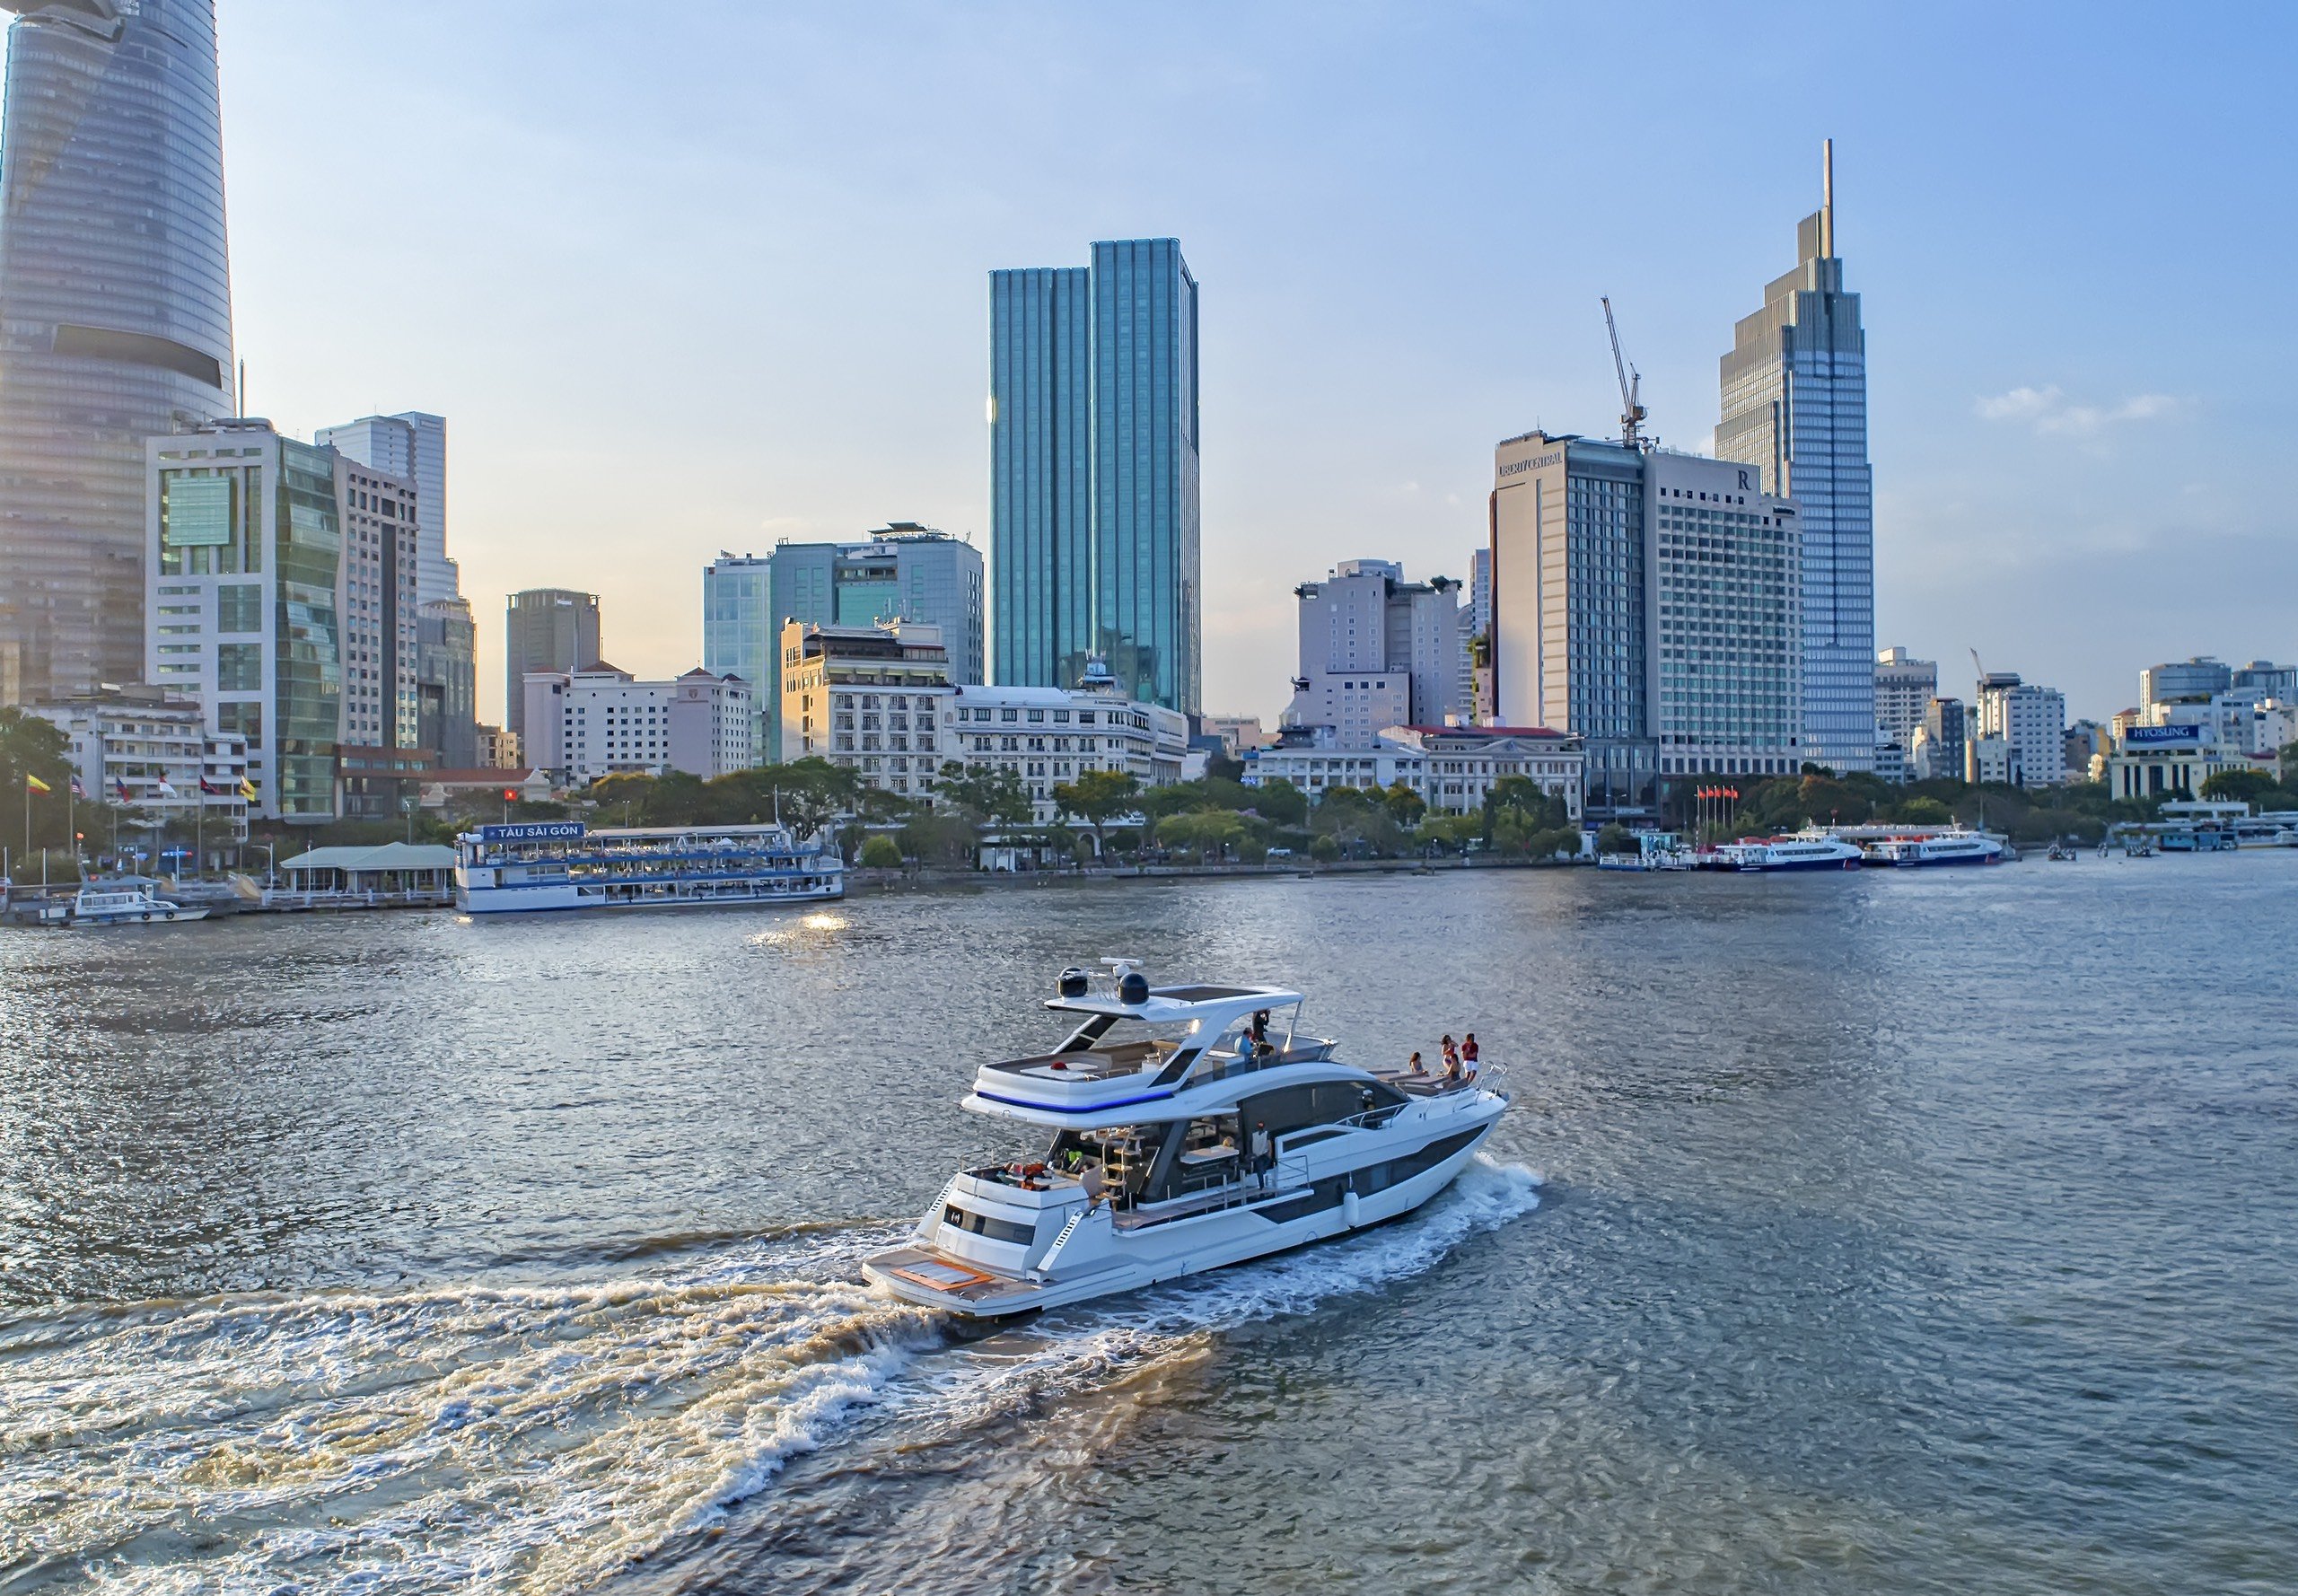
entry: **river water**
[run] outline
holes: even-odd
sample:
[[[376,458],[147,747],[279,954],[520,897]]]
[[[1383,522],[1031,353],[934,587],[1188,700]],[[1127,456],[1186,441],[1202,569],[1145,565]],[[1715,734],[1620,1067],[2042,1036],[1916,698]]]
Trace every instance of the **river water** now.
[[[803,910],[471,924],[447,914],[250,919],[145,932],[0,936],[0,1592],[2258,1592],[2298,1590],[2298,1006],[2290,984],[2298,856],[2245,855],[1748,879],[1514,872],[904,893]],[[1052,1039],[1038,1001],[1062,964],[1122,952],[1160,978],[1273,979],[1310,994],[1305,1022],[1371,1063],[1473,1028],[1518,1096],[1485,1159],[1417,1219],[972,1340],[860,1285],[857,1258],[902,1232],[958,1158],[996,1134],[954,1108],[976,1060]]]

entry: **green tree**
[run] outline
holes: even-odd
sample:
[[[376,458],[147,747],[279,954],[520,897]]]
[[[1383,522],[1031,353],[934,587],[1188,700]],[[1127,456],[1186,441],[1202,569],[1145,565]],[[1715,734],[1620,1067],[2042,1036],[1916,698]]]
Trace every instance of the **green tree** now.
[[[978,829],[970,817],[925,809],[911,815],[899,834],[901,849],[912,857],[951,865],[971,864],[978,837]]]
[[[1019,775],[1008,767],[985,766],[971,768],[956,761],[944,762],[934,793],[937,802],[972,819],[978,825],[1018,826],[1029,823],[1032,814],[1032,803]]]
[[[901,848],[893,837],[881,833],[870,835],[862,845],[858,863],[864,867],[877,869],[899,869],[904,863]]]
[[[2198,795],[2205,800],[2259,804],[2265,794],[2276,789],[2276,780],[2262,770],[2223,769],[2205,779]]]
[[[1596,842],[1596,850],[1599,855],[1624,854],[1636,851],[1638,846],[1633,833],[1627,828],[1617,822],[1605,824],[1599,832]]]
[[[28,828],[34,846],[52,845],[69,854],[70,770],[68,761],[69,739],[66,733],[45,719],[13,707],[0,707],[0,841],[12,854],[23,850]],[[35,782],[46,786],[46,793],[36,790]]]
[[[1156,836],[1160,845],[1205,856],[1223,854],[1233,846],[1241,853],[1246,844],[1257,840],[1252,825],[1243,815],[1232,811],[1194,811],[1167,816],[1156,824]]]
[[[1252,795],[1251,807],[1265,819],[1281,827],[1297,827],[1306,823],[1309,809],[1308,797],[1288,779],[1277,776],[1249,790]]]
[[[1097,855],[1105,853],[1105,829],[1108,822],[1119,816],[1133,813],[1139,808],[1139,779],[1127,771],[1090,770],[1082,773],[1074,783],[1057,784],[1052,790],[1053,800],[1062,812],[1084,820],[1092,829]]]
[[[1382,800],[1390,816],[1402,827],[1416,827],[1426,811],[1427,806],[1420,794],[1400,779],[1382,793]]]
[[[1895,820],[1914,825],[1943,826],[1953,818],[1949,805],[1936,798],[1919,795],[1905,799],[1896,805]]]

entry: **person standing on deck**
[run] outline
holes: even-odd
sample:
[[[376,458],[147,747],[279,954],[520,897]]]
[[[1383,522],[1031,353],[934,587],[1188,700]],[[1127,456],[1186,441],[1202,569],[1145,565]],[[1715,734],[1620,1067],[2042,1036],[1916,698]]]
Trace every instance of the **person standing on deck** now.
[[[1250,1170],[1259,1186],[1265,1189],[1268,1184],[1267,1172],[1273,1162],[1273,1144],[1264,1121],[1257,1121],[1249,1137],[1248,1149]]]
[[[1473,1032],[1467,1032],[1464,1037],[1460,1050],[1460,1057],[1466,1077],[1472,1081],[1477,1075],[1479,1053],[1478,1046]]]

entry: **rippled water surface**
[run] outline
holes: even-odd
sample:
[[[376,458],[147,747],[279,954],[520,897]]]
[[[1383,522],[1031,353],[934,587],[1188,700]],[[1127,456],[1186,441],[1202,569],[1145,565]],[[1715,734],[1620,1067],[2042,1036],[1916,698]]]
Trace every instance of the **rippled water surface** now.
[[[861,898],[827,911],[468,924],[446,914],[254,919],[107,935],[0,935],[0,1591],[1267,1591],[2288,1592],[2298,1588],[2298,1004],[2289,987],[2298,857],[2245,855],[1804,878],[1640,878],[1557,872],[1044,888]],[[1308,1023],[1373,1064],[1473,1028],[1518,1095],[1487,1157],[1419,1218],[1274,1260],[973,1338],[860,1285],[857,1259],[902,1232],[959,1156],[996,1135],[953,1107],[977,1059],[1052,1039],[1038,1003],[1060,965],[1111,952],[1146,958],[1156,976],[1272,979],[1309,992]]]

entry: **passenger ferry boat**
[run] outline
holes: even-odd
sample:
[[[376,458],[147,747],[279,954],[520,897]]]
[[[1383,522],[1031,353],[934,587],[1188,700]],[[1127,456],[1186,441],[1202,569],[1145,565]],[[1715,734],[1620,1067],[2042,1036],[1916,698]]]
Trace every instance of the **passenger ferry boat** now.
[[[1868,844],[1865,850],[1868,862],[1880,865],[1903,867],[1994,864],[2002,863],[2005,855],[2002,842],[1983,833],[1959,829],[1930,835],[1884,838]]]
[[[1297,1030],[1302,995],[1274,987],[1185,985],[1152,989],[1134,960],[1106,960],[1112,971],[1098,981],[1073,967],[1046,1007],[1075,1016],[1074,1030],[1053,1053],[981,1065],[963,1108],[1048,1133],[1041,1153],[971,1161],[946,1183],[906,1243],[867,1258],[866,1275],[906,1300],[973,1318],[991,1319],[1079,1302],[1254,1258],[1411,1213],[1451,1184],[1509,1103],[1485,1078],[1370,1072],[1338,1062],[1333,1044]]]
[[[1864,859],[1861,849],[1854,844],[1824,835],[1802,834],[1767,839],[1750,839],[1723,846],[1717,851],[1724,867],[1744,872],[1774,872],[1801,870],[1851,870],[1859,868]]]
[[[590,829],[579,821],[489,825],[457,838],[454,894],[458,908],[471,914],[568,909],[674,908],[786,904],[842,898],[844,861],[835,849],[800,849],[788,829],[778,824],[646,829]]]
[[[83,885],[73,899],[69,923],[74,925],[107,925],[197,921],[209,916],[207,907],[181,905],[158,897],[153,883],[144,881],[116,881]]]

